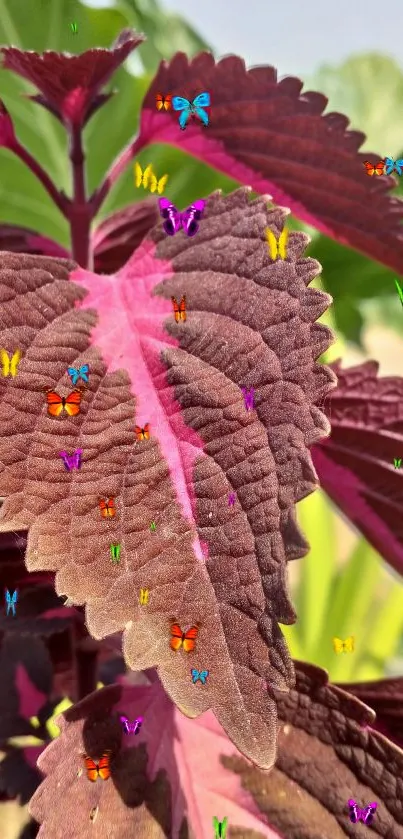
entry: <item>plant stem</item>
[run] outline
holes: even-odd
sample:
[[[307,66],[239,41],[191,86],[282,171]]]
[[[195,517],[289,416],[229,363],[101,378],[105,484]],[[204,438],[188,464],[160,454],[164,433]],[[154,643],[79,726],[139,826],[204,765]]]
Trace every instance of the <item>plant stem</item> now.
[[[63,193],[58,190],[53,182],[46,172],[39,163],[18,140],[15,140],[11,149],[26,165],[29,168],[42,184],[62,214],[67,218],[69,214],[70,199]]]
[[[73,199],[71,203],[69,215],[71,238],[71,247],[73,259],[82,267],[91,270],[93,266],[90,245],[90,227],[93,216],[91,205],[86,199],[85,169],[84,165],[85,159],[82,141],[82,133],[81,126],[72,126],[69,136],[69,155],[72,167],[73,185]]]
[[[110,190],[130,161],[136,156],[146,143],[144,139],[140,142],[139,136],[135,140],[131,141],[115,160],[108,171],[103,182],[99,188],[94,192],[89,201],[92,212],[92,218],[96,215]]]

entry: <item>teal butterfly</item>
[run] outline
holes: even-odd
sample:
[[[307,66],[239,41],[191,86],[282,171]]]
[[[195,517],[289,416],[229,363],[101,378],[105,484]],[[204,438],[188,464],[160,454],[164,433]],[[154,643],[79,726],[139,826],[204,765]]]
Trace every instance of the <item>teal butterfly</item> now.
[[[205,108],[210,106],[211,99],[209,92],[204,92],[200,94],[191,102],[186,98],[178,96],[174,96],[172,99],[172,106],[175,111],[180,111],[179,120],[180,129],[184,130],[189,120],[192,115],[199,118],[205,127],[209,125],[209,116]]]
[[[385,158],[385,174],[390,175],[394,170],[400,177],[403,173],[403,158],[396,161],[390,158]]]

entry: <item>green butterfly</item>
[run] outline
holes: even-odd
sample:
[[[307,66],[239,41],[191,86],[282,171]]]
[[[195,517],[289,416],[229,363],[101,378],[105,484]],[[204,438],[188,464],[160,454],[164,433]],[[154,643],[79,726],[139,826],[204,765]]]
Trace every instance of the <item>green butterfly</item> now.
[[[213,817],[213,826],[215,830],[215,835],[214,839],[226,839],[227,825],[227,816],[221,822],[215,817]]]
[[[403,306],[403,291],[401,287],[400,286],[399,282],[395,279],[395,283],[400,300]]]

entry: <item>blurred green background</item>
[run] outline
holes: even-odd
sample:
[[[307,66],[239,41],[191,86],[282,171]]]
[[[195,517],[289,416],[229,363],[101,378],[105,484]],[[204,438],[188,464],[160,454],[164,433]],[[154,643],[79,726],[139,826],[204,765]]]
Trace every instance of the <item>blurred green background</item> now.
[[[403,586],[400,579],[340,515],[320,489],[298,505],[298,519],[312,549],[305,559],[289,564],[290,585],[299,623],[283,628],[294,657],[326,667],[333,681],[361,680],[403,674]],[[154,0],[118,0],[113,8],[91,9],[73,0],[37,0],[35,14],[27,14],[28,0],[1,0],[0,43],[40,51],[48,49],[78,53],[90,47],[109,46],[122,29],[129,25],[149,38],[114,76],[113,86],[118,92],[88,124],[85,135],[89,188],[94,190],[117,153],[137,131],[140,103],[161,58],[169,58],[179,49],[192,55],[211,45],[204,43],[191,25],[191,11],[187,21],[166,11]],[[324,266],[322,276],[313,283],[331,293],[335,304],[322,320],[333,327],[338,338],[325,359],[341,357],[347,366],[373,357],[379,361],[381,375],[401,374],[403,315],[391,271],[299,223],[291,216],[289,226],[307,231],[313,238],[308,252]],[[306,81],[305,88],[321,91],[329,97],[329,110],[340,110],[350,118],[352,128],[365,132],[368,138],[364,148],[397,158],[403,150],[403,139],[396,127],[396,114],[402,101],[403,73],[394,60],[384,55],[367,54],[351,58],[338,68],[323,67]],[[15,123],[18,139],[34,154],[61,188],[72,194],[64,130],[51,115],[20,95],[37,91],[9,72],[1,70],[1,95]],[[6,150],[0,150],[0,220],[33,228],[69,247],[67,224],[31,172]],[[238,184],[169,146],[153,146],[140,155],[142,166],[151,161],[157,173],[169,172],[169,198],[181,206],[220,187],[226,194]],[[143,190],[135,189],[131,164],[116,184],[102,210],[101,219],[114,210],[144,197]],[[0,808],[0,831],[2,839],[13,839],[18,835],[16,822],[27,817],[22,813],[12,815],[12,804]],[[355,635],[355,653],[335,655],[332,644],[332,636],[344,637]],[[73,34],[70,23],[77,22],[77,34]]]

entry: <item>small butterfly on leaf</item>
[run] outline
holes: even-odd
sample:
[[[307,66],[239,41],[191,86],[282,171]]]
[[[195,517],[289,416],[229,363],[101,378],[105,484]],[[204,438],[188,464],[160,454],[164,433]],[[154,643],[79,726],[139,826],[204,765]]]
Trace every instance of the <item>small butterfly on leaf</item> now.
[[[97,762],[85,755],[84,758],[88,779],[94,783],[98,777],[106,781],[110,776],[110,756],[109,752],[105,752],[99,761]]]
[[[116,543],[110,545],[110,552],[111,558],[113,563],[116,564],[120,563],[120,561],[121,545]]]
[[[199,199],[182,212],[178,211],[176,207],[166,198],[159,198],[159,204],[160,216],[164,219],[163,228],[166,234],[170,236],[175,235],[182,227],[188,237],[193,237],[199,231],[199,222],[203,215],[206,203],[204,199]]]
[[[179,304],[178,305],[177,299],[173,296],[171,296],[171,300],[173,305],[175,320],[177,323],[181,321],[186,321],[186,295],[183,295]]]
[[[334,650],[337,654],[350,652],[354,652],[354,636],[350,636],[344,640],[336,637],[333,638],[333,644]]]
[[[89,371],[89,364],[84,364],[79,368],[69,367],[67,371],[72,381],[72,385],[76,385],[79,379],[81,378],[83,382],[88,383],[89,379],[88,377]]]
[[[281,259],[286,259],[287,253],[287,247],[289,231],[285,227],[277,241],[275,234],[267,227],[265,231],[270,254],[270,258],[274,261],[279,257]]]
[[[179,124],[181,129],[184,130],[191,116],[198,118],[206,128],[209,123],[209,116],[205,108],[210,106],[211,102],[210,94],[208,92],[204,92],[195,97],[195,98],[192,102],[183,97],[177,96],[173,96],[172,101],[172,106],[174,110],[180,112],[179,119]]]
[[[403,458],[394,458],[394,466],[396,469],[401,467],[402,459]]]
[[[195,650],[195,643],[198,633],[198,625],[193,625],[184,633],[178,623],[173,623],[171,626],[171,638],[170,643],[171,649],[177,651],[182,646],[185,651],[188,652]]]
[[[369,804],[364,808],[360,809],[354,800],[350,799],[348,802],[350,822],[355,823],[361,820],[366,826],[372,824],[373,820],[377,807],[377,802],[373,802]]]
[[[137,441],[148,440],[150,437],[150,424],[148,423],[147,422],[143,428],[137,425],[135,427],[135,431],[137,439]]]
[[[13,355],[9,355],[5,349],[0,349],[0,357],[2,369],[2,373],[3,377],[16,377],[18,370],[18,365],[22,356],[21,352],[18,348]]]
[[[366,170],[366,174],[370,176],[374,176],[375,175],[380,176],[384,174],[385,163],[382,159],[375,164],[370,163],[369,161],[364,161],[363,164]]]
[[[70,393],[67,397],[62,397],[57,393],[49,389],[46,390],[47,408],[48,415],[54,417],[59,417],[64,412],[70,416],[77,416],[80,412],[80,407],[82,396],[82,388],[77,388]]]
[[[137,734],[141,726],[143,721],[143,717],[139,716],[135,721],[131,723],[127,717],[123,715],[120,715],[120,720],[124,728],[126,733],[132,733]]]
[[[15,589],[12,595],[11,594],[7,587],[5,590],[5,598],[7,609],[6,615],[8,616],[10,609],[13,616],[16,616],[16,611],[15,611],[18,598],[18,589]]]
[[[116,511],[114,499],[113,497],[106,499],[100,499],[99,502],[100,511],[103,518],[111,518],[116,515]]]
[[[147,605],[149,600],[149,591],[150,590],[141,588],[140,591],[140,597],[139,599],[140,605]]]
[[[199,680],[202,684],[206,684],[206,680],[209,674],[209,670],[200,671],[196,669],[192,669],[191,673],[192,677],[192,680],[194,684]]]
[[[241,389],[244,397],[244,401],[246,410],[254,410],[254,397],[255,391],[253,387],[248,390],[250,391],[247,391],[246,387],[242,387]]]
[[[158,111],[165,110],[171,110],[172,106],[172,94],[166,94],[165,96],[160,93],[157,93],[155,98],[156,102],[156,107]]]
[[[226,816],[222,821],[218,821],[217,817],[213,817],[213,825],[215,832],[214,839],[226,839],[226,835],[228,819]]]
[[[71,471],[74,469],[79,469],[81,466],[81,461],[82,449],[76,449],[72,455],[68,455],[66,451],[58,452],[63,461],[65,467],[67,471]]]
[[[396,161],[392,159],[387,157],[385,160],[385,174],[388,175],[392,174],[395,170],[400,177],[403,173],[403,158]]]

